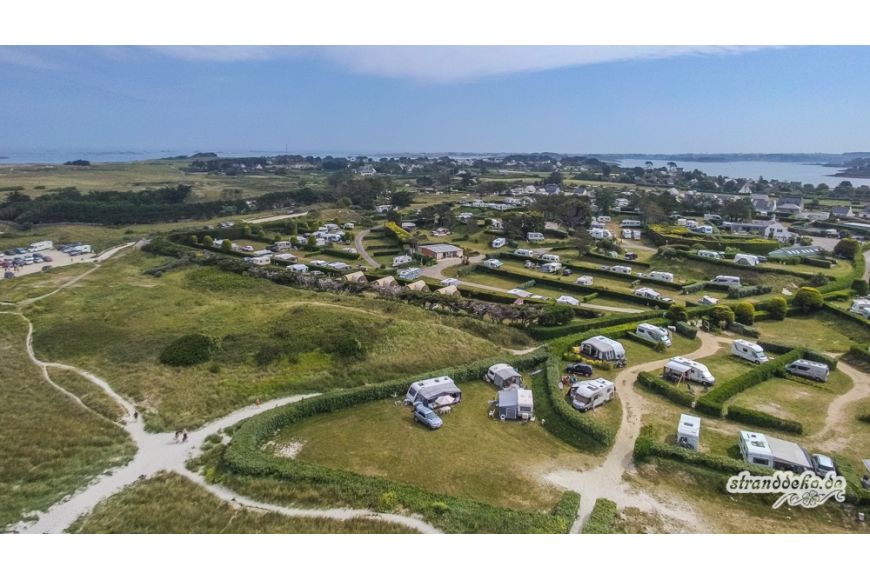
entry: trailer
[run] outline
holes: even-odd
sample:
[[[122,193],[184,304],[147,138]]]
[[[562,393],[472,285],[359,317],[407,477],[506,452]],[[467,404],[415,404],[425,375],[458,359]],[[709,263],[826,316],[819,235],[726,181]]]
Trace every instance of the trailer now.
[[[698,451],[700,438],[701,420],[699,417],[685,414],[681,414],[677,429],[676,443],[681,447]]]

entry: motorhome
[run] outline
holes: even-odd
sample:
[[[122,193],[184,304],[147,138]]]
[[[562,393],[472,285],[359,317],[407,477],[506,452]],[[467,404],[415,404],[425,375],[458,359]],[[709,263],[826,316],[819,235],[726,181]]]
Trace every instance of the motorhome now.
[[[699,250],[697,253],[698,257],[713,259],[720,260],[724,260],[725,256],[724,252],[715,251],[711,250]]]
[[[709,225],[701,225],[693,228],[692,231],[694,233],[708,235],[710,235],[714,233],[713,227]]]
[[[698,226],[698,222],[696,220],[688,219],[686,221],[686,227],[691,228],[695,228]]]
[[[503,265],[503,261],[494,258],[488,259],[483,261],[482,265],[487,268],[492,269],[500,269]]]
[[[630,229],[623,228],[621,231],[621,234],[624,239],[633,239],[634,235],[634,231]]]
[[[612,235],[610,231],[605,229],[591,229],[587,231],[591,237],[596,240],[607,240],[612,239]]]
[[[684,380],[699,383],[707,387],[712,386],[715,382],[715,378],[709,370],[706,365],[683,357],[674,357],[667,362],[664,368],[664,378],[677,381]]]
[[[527,232],[527,241],[532,242],[541,242],[545,240],[544,234],[537,232]]]
[[[769,360],[762,347],[757,344],[742,339],[738,339],[732,342],[731,354],[738,357],[753,363],[760,364],[765,363]]]
[[[625,219],[621,221],[620,225],[622,228],[639,227],[641,226],[641,220]]]
[[[570,388],[569,395],[572,406],[576,409],[584,412],[595,408],[614,399],[615,393],[615,383],[602,378],[588,380],[577,382]]]
[[[581,276],[576,279],[575,284],[582,286],[593,286],[594,281],[592,276]]]
[[[741,430],[739,436],[739,447],[743,460],[754,465],[767,467],[777,470],[801,473],[808,471],[813,471],[813,464],[809,453],[801,446],[793,442],[782,440],[760,433]]]
[[[830,371],[828,366],[824,364],[804,359],[799,359],[783,367],[786,371],[792,374],[820,382],[826,382],[828,378]]]
[[[393,267],[396,267],[404,265],[409,264],[413,261],[413,257],[406,255],[401,255],[393,257],[392,264]]]
[[[514,255],[521,257],[534,257],[535,254],[533,250],[524,248],[518,248],[514,251]]]
[[[672,301],[672,299],[664,296],[660,293],[650,288],[642,287],[635,290],[633,294],[638,297],[666,302]]]
[[[672,343],[670,333],[667,328],[660,327],[647,323],[642,323],[637,326],[635,334],[638,338],[655,345],[661,344],[665,347],[670,347]]]
[[[741,286],[741,281],[740,277],[736,276],[722,275],[717,275],[711,282],[715,284],[727,285],[732,286]]]
[[[701,420],[699,417],[685,414],[681,414],[677,430],[677,434],[676,441],[678,446],[688,449],[698,450],[700,440]]]
[[[611,272],[623,274],[632,274],[632,268],[628,266],[621,265],[611,266],[610,270]]]
[[[852,303],[850,308],[850,312],[861,315],[866,318],[870,318],[870,300],[866,299],[855,299]]]
[[[412,268],[401,269],[396,272],[396,277],[401,280],[408,281],[414,280],[418,278],[422,275],[421,269],[416,267],[410,267]]]
[[[560,262],[561,260],[560,256],[555,254],[543,254],[540,259],[543,261],[548,262]]]
[[[669,272],[651,271],[647,276],[648,279],[660,281],[665,282],[674,282],[674,275]]]
[[[757,266],[759,263],[759,257],[754,255],[748,254],[736,254],[734,257],[734,263],[746,266]]]
[[[27,249],[28,252],[41,252],[46,250],[53,249],[53,242],[48,240],[44,241],[33,242],[29,245]]]
[[[713,306],[719,303],[719,299],[717,298],[705,295],[697,302],[701,305],[708,306]]]
[[[507,242],[506,238],[498,237],[500,238],[495,238],[491,243],[491,247],[495,249],[497,249],[501,248],[505,246]]]
[[[686,226],[687,222],[686,218],[678,218],[676,222],[677,225],[680,226]]]
[[[563,295],[556,299],[556,303],[569,305],[572,306],[579,306],[581,301],[571,296],[567,295]]]
[[[612,217],[604,215],[606,216],[599,216],[597,217],[597,221],[601,223],[609,223],[611,222],[611,218]]]
[[[547,262],[540,265],[540,271],[543,273],[557,273],[562,270],[562,265],[558,262]]]

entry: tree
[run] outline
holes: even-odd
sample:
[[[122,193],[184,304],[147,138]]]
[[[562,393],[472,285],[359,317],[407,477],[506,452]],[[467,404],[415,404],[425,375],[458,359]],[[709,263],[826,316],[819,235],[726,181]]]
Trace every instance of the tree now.
[[[224,239],[221,244],[221,249],[225,251],[232,251],[232,241],[228,239]]]
[[[643,216],[645,223],[650,224],[657,224],[666,223],[668,220],[668,216],[659,204],[649,197],[645,197],[639,204],[639,208]]]
[[[571,321],[574,317],[574,312],[571,306],[563,304],[550,304],[544,307],[539,319],[539,324],[543,326],[556,326],[565,324]]]
[[[774,320],[783,320],[786,316],[788,308],[788,304],[785,298],[781,296],[773,296],[767,303],[766,307],[770,317]]]
[[[688,312],[686,307],[682,305],[672,304],[664,316],[673,322],[684,322],[688,321],[689,317]]]
[[[316,237],[312,234],[307,237],[306,245],[311,248],[316,247],[317,243],[317,241]]]
[[[735,317],[737,321],[743,324],[749,325],[753,324],[755,316],[755,309],[753,303],[746,301],[742,301],[735,306],[734,311]]]
[[[192,234],[189,238],[189,243],[193,245],[198,245],[199,243],[199,239],[196,234]]]
[[[407,191],[396,191],[391,196],[391,204],[397,207],[401,208],[410,206],[413,202],[415,197],[413,192]]]
[[[753,209],[750,200],[747,198],[741,198],[739,199],[732,199],[723,204],[720,214],[724,218],[730,220],[751,220]]]
[[[710,313],[710,318],[721,325],[722,321],[729,325],[735,321],[735,313],[728,305],[716,305]]]
[[[555,169],[545,180],[545,184],[549,184],[562,185],[564,180],[564,178],[561,172]]]
[[[253,231],[251,226],[249,224],[245,224],[243,227],[242,234],[244,238],[249,238],[253,235]]]
[[[209,247],[213,246],[214,239],[210,236],[209,235],[205,235],[202,240],[202,244]]]
[[[870,288],[867,281],[862,279],[857,279],[852,281],[852,289],[859,295],[863,296],[867,294]]]
[[[845,238],[839,241],[834,248],[833,252],[835,256],[839,256],[846,259],[852,260],[859,251],[860,247],[858,242],[855,239]]]
[[[795,305],[799,307],[802,312],[807,313],[817,310],[823,306],[824,302],[824,298],[817,288],[809,287],[801,287],[795,295],[794,301]]]
[[[609,213],[614,203],[615,203],[616,195],[611,189],[603,189],[595,193],[595,204],[599,209],[600,212],[605,214]]]

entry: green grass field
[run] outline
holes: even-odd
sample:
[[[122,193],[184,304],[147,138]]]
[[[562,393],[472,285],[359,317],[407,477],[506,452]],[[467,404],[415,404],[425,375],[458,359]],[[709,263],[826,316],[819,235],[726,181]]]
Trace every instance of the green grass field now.
[[[501,506],[527,510],[549,509],[557,500],[560,492],[542,482],[540,477],[554,467],[582,469],[589,465],[591,458],[553,437],[536,422],[502,422],[488,418],[489,401],[496,398],[496,389],[483,382],[461,384],[463,399],[444,420],[444,427],[433,432],[412,421],[410,407],[396,406],[392,400],[379,401],[353,408],[316,416],[280,432],[274,439],[274,451],[279,455],[296,448],[298,459],[413,484],[440,493],[471,498]]]
[[[853,340],[860,342],[870,342],[870,327],[859,322],[854,322],[833,314],[822,311],[810,316],[789,316],[784,322],[766,321],[757,322],[756,326],[761,332],[763,340],[777,341],[786,344],[808,348],[824,352],[844,352],[848,350]]]
[[[24,346],[26,325],[19,317],[0,313],[0,358],[3,362],[2,387],[0,391],[0,530],[26,517],[29,512],[46,509],[105,470],[126,463],[132,456],[135,447],[123,430],[80,406],[44,381],[38,368],[29,361]]]
[[[94,267],[92,264],[79,263],[52,269],[46,272],[40,272],[26,275],[9,280],[0,280],[0,302],[16,302],[46,294]]]
[[[74,371],[65,369],[49,368],[49,377],[57,384],[80,399],[84,404],[101,415],[113,421],[118,422],[125,416],[126,412],[118,403],[101,389]]]
[[[75,533],[156,534],[226,534],[273,533],[287,534],[412,533],[408,528],[387,522],[362,518],[340,521],[323,518],[296,518],[274,513],[237,508],[219,499],[183,476],[172,473],[160,473],[151,478],[132,485],[97,505],[94,510],[74,523],[68,531]]]
[[[82,282],[29,308],[35,327],[34,344],[42,359],[68,362],[97,373],[140,406],[150,427],[159,431],[194,426],[257,400],[293,393],[321,392],[387,380],[468,362],[497,354],[501,348],[483,336],[520,347],[529,343],[528,337],[515,330],[464,317],[441,316],[401,303],[295,290],[265,281],[198,267],[175,270],[156,279],[141,272],[166,260],[136,251],[130,255],[109,262]],[[184,368],[166,366],[157,361],[162,350],[177,338],[197,331],[218,339],[222,346],[211,362]],[[365,347],[360,357],[342,358],[331,351],[338,338],[354,337]]]

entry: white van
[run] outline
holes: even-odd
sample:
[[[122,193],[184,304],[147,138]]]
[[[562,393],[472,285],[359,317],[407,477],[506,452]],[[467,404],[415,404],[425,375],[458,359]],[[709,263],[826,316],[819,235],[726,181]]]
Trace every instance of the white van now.
[[[736,276],[721,275],[717,275],[711,282],[717,284],[727,285],[734,286],[741,286],[741,281],[740,277]]]
[[[678,226],[685,226],[687,225],[687,221],[686,218],[678,218],[676,223],[677,223]]]
[[[732,342],[731,354],[738,357],[753,363],[760,364],[768,362],[769,360],[762,347],[757,344],[742,339],[738,339]]]
[[[541,242],[545,240],[544,234],[537,232],[527,232],[527,240],[530,242]]]
[[[870,300],[864,299],[854,299],[850,308],[850,312],[861,315],[866,318],[870,318]]]
[[[607,240],[612,239],[612,235],[610,231],[605,229],[591,229],[587,231],[591,237],[596,240]]]
[[[670,333],[667,328],[660,327],[647,323],[642,323],[637,326],[636,335],[643,340],[651,343],[655,345],[662,344],[666,347],[670,347],[672,344]]]
[[[621,265],[611,266],[610,271],[612,272],[624,274],[632,274],[632,268],[628,266]]]
[[[664,369],[664,377],[671,380],[684,380],[696,382],[708,387],[715,383],[715,378],[705,365],[684,357],[674,357],[667,362]]]
[[[549,262],[541,264],[540,269],[541,273],[557,273],[562,270],[562,265],[558,262]]]
[[[394,257],[392,261],[392,267],[396,267],[404,265],[409,264],[413,261],[412,257],[407,255],[400,255]]]
[[[700,250],[696,253],[699,257],[720,260],[724,259],[725,256],[724,252],[715,251],[711,250]]]
[[[756,266],[759,264],[759,260],[758,256],[747,254],[736,254],[734,258],[734,263],[746,266]]]
[[[492,248],[497,249],[504,247],[508,241],[504,238],[495,238],[492,242],[491,244]]]
[[[666,282],[674,282],[674,274],[667,272],[653,271],[648,273],[648,279]]]
[[[622,238],[627,239],[633,239],[634,233],[634,231],[630,229],[623,228],[621,231]]]
[[[548,262],[560,262],[560,259],[561,260],[559,255],[551,254],[543,254],[540,259],[543,261]]]
[[[593,276],[581,276],[576,279],[575,284],[582,286],[592,286],[594,283]]]
[[[623,220],[622,220],[620,225],[622,228],[639,227],[641,226],[641,220],[625,219]]]
[[[799,359],[783,367],[788,372],[806,378],[821,382],[826,382],[828,378],[830,371],[827,365],[820,363],[803,359]]]
[[[534,251],[530,249],[521,248],[517,248],[514,252],[514,255],[521,257],[534,257]]]
[[[598,378],[590,380],[581,381],[573,385],[569,392],[572,406],[576,409],[584,412],[596,408],[613,399],[615,395],[615,383],[602,378]]]
[[[708,225],[702,225],[695,227],[691,230],[695,233],[708,235],[713,234],[713,227]]]
[[[687,218],[685,226],[691,228],[695,228],[699,225],[698,224],[696,220],[688,219]]]
[[[487,268],[492,269],[500,269],[504,263],[500,260],[496,259],[492,258],[493,259],[488,259],[483,261],[482,265]]]

